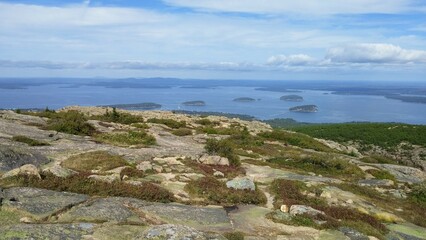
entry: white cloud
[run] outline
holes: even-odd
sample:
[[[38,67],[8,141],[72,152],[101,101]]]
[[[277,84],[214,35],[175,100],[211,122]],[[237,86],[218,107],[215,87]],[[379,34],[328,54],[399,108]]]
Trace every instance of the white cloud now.
[[[268,65],[279,66],[279,65],[298,66],[309,65],[315,62],[316,60],[312,57],[305,54],[298,54],[294,55],[288,55],[290,56],[282,55],[278,55],[270,57],[267,62]]]
[[[390,44],[372,44],[367,43],[363,44],[358,44],[348,45],[341,47],[334,47],[329,49],[325,59],[329,59],[333,62],[354,63],[365,63],[388,64],[396,64],[419,63],[426,63],[426,51],[418,50],[410,50],[401,48],[401,47]]]
[[[175,6],[193,8],[205,11],[236,12],[249,13],[263,13],[270,14],[293,13],[314,15],[335,14],[353,14],[376,13],[398,13],[413,10],[414,0],[349,0],[327,0],[323,1],[315,0],[299,0],[295,1],[291,0],[270,0],[266,1],[256,0],[163,0],[168,4]]]

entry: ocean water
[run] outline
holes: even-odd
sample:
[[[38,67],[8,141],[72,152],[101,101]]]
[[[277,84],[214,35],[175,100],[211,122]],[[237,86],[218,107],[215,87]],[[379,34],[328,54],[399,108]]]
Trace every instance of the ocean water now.
[[[124,104],[150,102],[161,104],[163,110],[209,111],[252,115],[259,119],[292,118],[298,121],[316,123],[332,123],[358,121],[383,122],[401,122],[415,124],[426,124],[426,104],[416,103],[409,103],[386,98],[382,96],[354,95],[337,95],[327,91],[306,90],[296,93],[288,93],[264,91],[260,91],[253,87],[226,86],[205,88],[185,88],[177,86],[166,88],[132,88],[128,87],[116,88],[110,88],[103,86],[51,84],[44,84],[37,86],[28,86],[22,89],[0,89],[0,108],[46,108],[57,109],[65,106],[74,105],[91,106],[117,104]],[[320,110],[315,113],[304,113],[290,112],[288,108],[307,104],[316,104]],[[297,94],[304,98],[304,102],[287,102],[279,99],[282,95]],[[206,106],[184,106],[181,102],[201,100],[206,102]],[[257,100],[254,102],[236,102],[232,100],[240,97],[250,97]]]

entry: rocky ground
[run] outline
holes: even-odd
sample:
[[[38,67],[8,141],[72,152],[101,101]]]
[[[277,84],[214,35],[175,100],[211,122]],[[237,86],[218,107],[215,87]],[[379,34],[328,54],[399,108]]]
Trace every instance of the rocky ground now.
[[[235,154],[242,164],[233,166],[232,159],[220,153],[213,154],[204,148],[209,139],[221,140],[230,138],[230,134],[223,134],[239,129],[258,139],[259,134],[273,131],[269,125],[259,122],[212,116],[206,117],[190,116],[161,111],[125,112],[140,117],[144,124],[144,131],[155,138],[155,144],[139,145],[123,145],[100,141],[99,135],[81,136],[47,129],[50,119],[7,111],[0,111],[0,239],[378,239],[426,239],[426,229],[418,224],[426,221],[420,213],[416,221],[410,219],[410,211],[415,211],[409,200],[414,188],[426,180],[426,173],[421,169],[399,165],[367,163],[361,161],[356,148],[348,148],[335,142],[318,140],[328,152],[298,146],[290,141],[265,138],[259,146],[236,145]],[[328,226],[326,217],[313,217],[314,223],[298,222],[302,217],[324,215],[328,214],[303,201],[293,204],[282,199],[272,187],[278,178],[304,184],[301,192],[303,199],[319,199],[324,205],[352,209],[372,217],[385,226],[386,230],[375,236],[363,232],[354,225]],[[108,186],[137,186],[142,193],[146,186],[153,186],[171,194],[166,200],[143,199],[145,195],[94,194],[82,184],[69,189],[65,183],[46,184],[43,180],[49,176],[56,181],[71,179],[75,176],[83,176],[91,181],[104,183]],[[284,157],[291,162],[291,156],[322,156],[327,166],[327,161],[341,161],[355,169],[352,175],[320,173],[313,169],[290,165],[280,165],[268,160],[278,156]],[[105,108],[85,107],[69,107],[62,111],[76,110],[85,115],[98,134],[112,134],[137,131],[136,125],[100,120],[90,117],[105,114]],[[116,156],[114,165],[85,165],[79,162],[88,153]],[[198,192],[193,188],[201,179],[210,179],[223,185],[222,194],[212,195],[209,191],[220,191],[212,187]],[[172,128],[163,124],[150,122],[149,119],[169,119],[186,124],[189,134],[179,134]],[[23,136],[40,144],[34,144],[20,140],[16,136]],[[387,173],[389,177],[381,177],[374,172]],[[213,125],[206,129],[206,120]],[[247,200],[245,194],[257,200]],[[336,165],[339,171],[341,162]],[[241,194],[234,198],[232,194]]]

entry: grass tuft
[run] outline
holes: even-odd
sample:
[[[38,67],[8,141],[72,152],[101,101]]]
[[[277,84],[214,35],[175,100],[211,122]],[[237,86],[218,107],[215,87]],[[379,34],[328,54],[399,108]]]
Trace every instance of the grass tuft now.
[[[13,141],[25,143],[30,146],[49,146],[50,144],[45,142],[36,140],[28,137],[19,135],[20,136],[14,136],[12,139]]]
[[[115,133],[104,133],[96,135],[95,138],[97,141],[106,143],[118,146],[126,147],[130,146],[134,146],[134,145],[143,147],[156,144],[156,139],[151,135],[141,129],[142,130],[125,132]]]
[[[118,167],[125,166],[129,165],[127,161],[121,157],[117,155],[113,155],[107,152],[103,151],[97,151],[93,152],[89,152],[76,155],[72,156],[61,163],[63,167],[71,169],[76,171],[83,172],[94,170],[107,171]]]

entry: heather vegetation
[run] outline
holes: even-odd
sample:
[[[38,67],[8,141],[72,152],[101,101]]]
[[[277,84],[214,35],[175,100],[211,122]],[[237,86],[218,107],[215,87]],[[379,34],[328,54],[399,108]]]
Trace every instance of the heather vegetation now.
[[[156,144],[156,139],[145,131],[141,129],[137,131],[120,132],[106,133],[96,134],[95,138],[97,141],[118,146],[126,147],[133,146],[138,146],[143,147]]]

